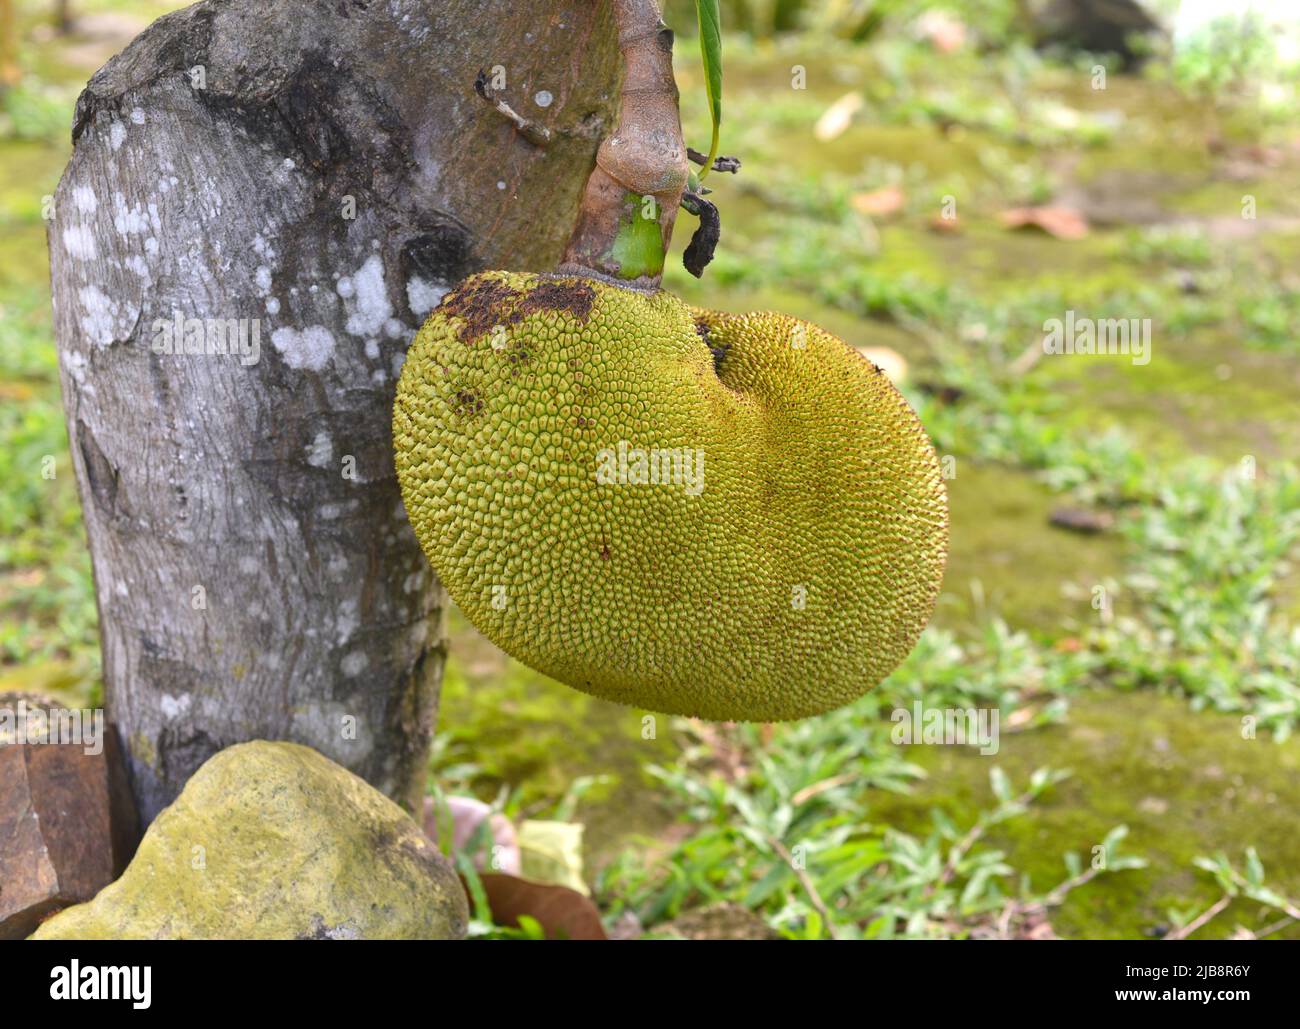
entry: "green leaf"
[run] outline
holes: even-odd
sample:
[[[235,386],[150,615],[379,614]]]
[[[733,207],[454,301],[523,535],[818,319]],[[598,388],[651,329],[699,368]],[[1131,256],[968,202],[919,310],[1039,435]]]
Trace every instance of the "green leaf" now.
[[[990,772],[990,782],[995,798],[1003,804],[1009,804],[1013,799],[1011,785],[1004,771],[999,766],[994,766]]]
[[[698,177],[702,180],[707,176],[718,153],[720,134],[721,113],[722,67],[720,12],[719,0],[696,0],[696,6],[702,58],[706,82],[707,95],[712,123],[712,138],[707,160]]]
[[[518,919],[520,929],[525,938],[531,940],[545,940],[545,933],[540,923],[534,917],[527,915],[520,915]]]
[[[742,901],[743,905],[748,908],[755,908],[783,886],[793,876],[793,872],[789,865],[782,861],[777,861],[762,878],[752,886]]]
[[[1264,868],[1254,847],[1249,847],[1246,852],[1247,882],[1250,887],[1257,888],[1262,885],[1265,877]]]

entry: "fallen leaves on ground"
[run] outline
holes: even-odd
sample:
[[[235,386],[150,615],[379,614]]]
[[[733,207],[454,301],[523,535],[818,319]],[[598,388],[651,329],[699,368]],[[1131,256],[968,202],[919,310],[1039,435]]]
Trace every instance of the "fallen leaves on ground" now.
[[[1059,239],[1066,240],[1080,239],[1088,235],[1089,227],[1086,218],[1076,209],[1064,207],[1041,206],[1009,209],[1000,213],[999,218],[1004,226],[1011,228],[1037,228]]]

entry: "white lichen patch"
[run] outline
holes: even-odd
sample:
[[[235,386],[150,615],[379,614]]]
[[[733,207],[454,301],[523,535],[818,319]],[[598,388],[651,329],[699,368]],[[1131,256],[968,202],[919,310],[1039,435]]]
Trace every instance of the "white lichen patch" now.
[[[431,283],[419,277],[412,277],[406,284],[408,303],[413,313],[422,318],[434,309],[448,291],[447,287],[435,283]]]
[[[139,205],[128,206],[125,196],[119,192],[113,195],[114,228],[121,235],[139,234],[151,227],[151,220],[147,218],[144,209]]]
[[[351,282],[353,294],[348,305],[349,315],[346,327],[348,332],[353,335],[369,337],[376,336],[393,313],[384,279],[384,265],[379,255],[373,253],[354,274]]]
[[[106,295],[95,284],[80,288],[77,294],[82,313],[79,323],[83,331],[92,342],[99,346],[106,346],[114,342],[116,319],[120,309],[120,303]]]
[[[65,228],[62,234],[62,240],[65,251],[72,257],[79,260],[94,260],[97,256],[97,247],[93,233],[87,225],[77,224]]]
[[[259,257],[269,261],[276,257],[276,253],[272,246],[262,234],[258,233],[254,238],[252,242],[253,251]]]
[[[164,719],[173,720],[185,714],[191,706],[192,698],[186,694],[175,696],[168,694],[162,694],[159,699],[159,706]]]
[[[72,197],[77,210],[86,214],[92,214],[97,210],[98,204],[96,194],[90,186],[81,185],[73,188]]]
[[[127,129],[124,123],[116,119],[112,121],[109,130],[109,139],[110,145],[113,151],[117,151],[121,146],[125,140],[127,135]]]
[[[60,361],[74,382],[79,386],[85,386],[85,371],[87,363],[85,355],[78,350],[60,349]]]
[[[331,464],[333,453],[332,441],[326,432],[319,432],[306,448],[306,459],[308,463],[316,467],[325,468]]]
[[[344,656],[340,664],[340,669],[346,677],[354,677],[362,673],[368,667],[369,659],[363,651],[352,651]]]
[[[358,609],[358,601],[354,598],[345,598],[341,603],[336,615],[336,638],[341,645],[348,642],[359,626]]]
[[[332,333],[326,327],[317,325],[300,330],[286,327],[277,329],[271,335],[272,344],[290,368],[320,371],[332,360],[337,344]]]

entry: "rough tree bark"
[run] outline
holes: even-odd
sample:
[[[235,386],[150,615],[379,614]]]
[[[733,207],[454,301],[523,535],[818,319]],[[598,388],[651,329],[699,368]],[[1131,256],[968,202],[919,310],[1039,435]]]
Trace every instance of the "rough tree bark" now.
[[[209,0],[160,20],[93,77],[76,108],[73,156],[56,195],[50,238],[55,320],[70,441],[95,574],[108,713],[125,740],[132,786],[147,824],[212,752],[245,739],[276,738],[308,743],[406,804],[421,793],[442,671],[441,592],[407,525],[390,453],[390,416],[396,375],[413,332],[450,283],[479,268],[546,269],[560,261],[599,140],[612,129],[619,56],[608,5],[592,0],[528,4],[497,0]],[[550,132],[545,147],[473,91],[478,70],[488,70],[498,100]],[[245,318],[247,354],[222,355],[220,334]]]

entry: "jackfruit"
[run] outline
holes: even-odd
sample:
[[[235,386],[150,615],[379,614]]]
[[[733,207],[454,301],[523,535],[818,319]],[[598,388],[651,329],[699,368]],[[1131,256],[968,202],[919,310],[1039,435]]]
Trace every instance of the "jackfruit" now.
[[[415,337],[401,374],[394,411],[394,447],[403,499],[417,538],[451,595],[474,625],[509,654],[548,675],[590,694],[654,711],[720,720],[776,721],[814,715],[852,701],[881,681],[908,654],[932,611],[945,564],[948,510],[939,463],[920,422],[884,374],[839,339],[806,322],[777,313],[728,314],[691,308],[668,292],[638,292],[593,278],[496,272],[473,275],[445,297]]]

